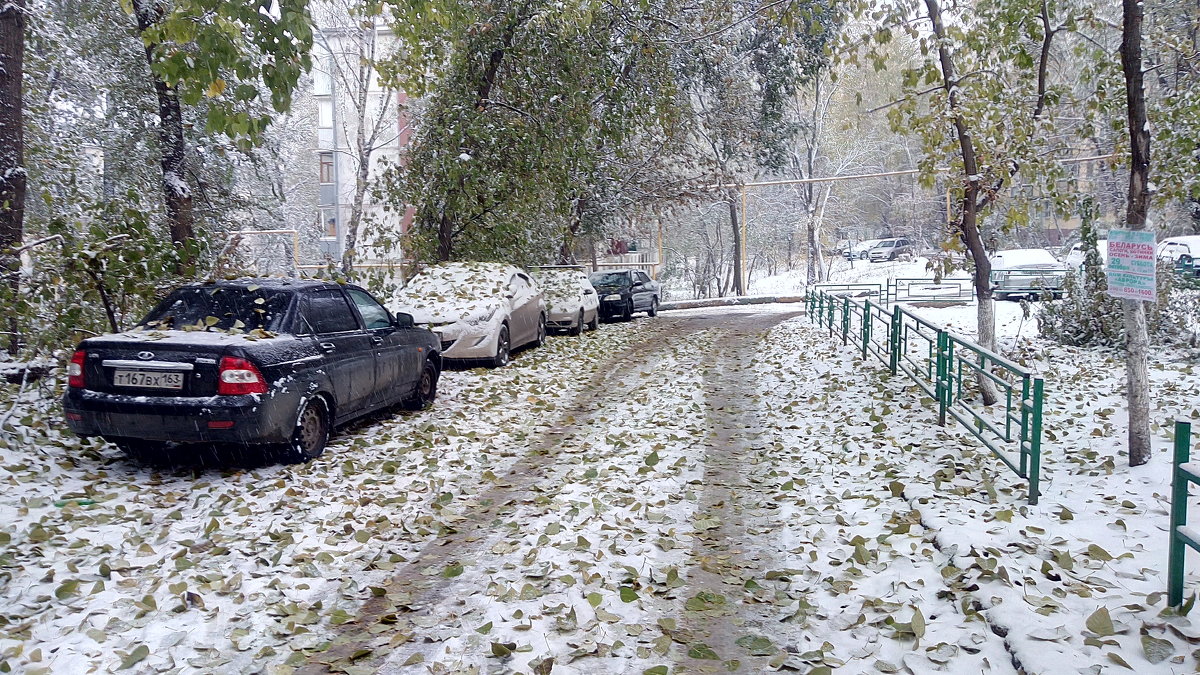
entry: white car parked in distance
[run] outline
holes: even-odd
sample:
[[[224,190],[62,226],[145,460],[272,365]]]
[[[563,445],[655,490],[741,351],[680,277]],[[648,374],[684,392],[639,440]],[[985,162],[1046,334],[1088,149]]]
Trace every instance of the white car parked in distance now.
[[[548,328],[564,330],[571,335],[580,335],[585,327],[595,331],[599,326],[599,296],[581,267],[554,267],[548,266],[536,269],[534,273],[543,290],[546,302]]]
[[[851,260],[859,260],[866,259],[870,249],[883,240],[877,239],[869,239],[853,245],[847,248],[844,253],[845,258]]]
[[[1164,260],[1174,263],[1184,262],[1185,264],[1200,259],[1200,235],[1189,235],[1187,236],[1168,237],[1159,242],[1157,249],[1157,257]]]
[[[393,307],[412,315],[416,323],[432,330],[441,339],[443,359],[487,360],[497,367],[508,364],[512,349],[528,344],[542,345],[546,334],[546,309],[542,291],[531,276],[517,267],[500,263],[462,262],[442,263],[425,268],[411,279],[396,295]]]
[[[990,257],[992,269],[990,277],[995,298],[1002,301],[1012,296],[1036,298],[1048,295],[1055,298],[1062,297],[1068,266],[1057,260],[1050,252],[1043,249],[1013,249],[994,252]]]
[[[1082,242],[1078,242],[1072,246],[1064,261],[1069,268],[1082,268],[1085,261],[1085,256]],[[1097,249],[1103,264],[1107,266],[1108,256],[1108,243],[1106,239],[1097,239]]]

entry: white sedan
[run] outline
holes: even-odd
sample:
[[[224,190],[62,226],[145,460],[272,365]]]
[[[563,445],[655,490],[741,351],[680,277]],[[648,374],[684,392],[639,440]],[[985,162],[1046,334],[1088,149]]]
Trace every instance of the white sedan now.
[[[512,350],[527,344],[540,345],[545,341],[547,316],[543,294],[536,281],[520,268],[500,263],[465,262],[461,263],[441,263],[426,268],[412,278],[395,296],[394,307],[413,316],[416,323],[430,329],[440,337],[443,359],[486,360],[498,367],[508,364]]]
[[[1035,298],[1048,296],[1056,298],[1063,297],[1067,266],[1058,260],[1049,252],[1043,249],[1013,249],[995,252],[990,258],[992,268],[991,277],[992,288],[997,300],[1005,300],[1012,296]]]
[[[595,331],[599,326],[599,296],[586,275],[580,267],[544,267],[536,270],[536,276],[542,287],[546,298],[548,328],[566,330],[571,335],[580,335],[585,327]]]

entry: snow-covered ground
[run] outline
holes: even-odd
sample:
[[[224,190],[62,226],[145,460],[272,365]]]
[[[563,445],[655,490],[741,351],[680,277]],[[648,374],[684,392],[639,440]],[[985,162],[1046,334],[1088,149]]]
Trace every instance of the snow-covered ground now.
[[[1155,454],[1150,464],[1131,470],[1123,453],[1122,371],[1119,353],[1045,345],[1017,303],[997,303],[1005,349],[1047,378],[1042,503],[1028,507],[1021,483],[959,426],[937,427],[935,412],[908,382],[827,337],[789,304],[685,310],[620,324],[523,353],[508,368],[448,371],[433,410],[382,416],[341,430],[324,456],[307,465],[163,470],[132,465],[111,447],[77,442],[56,428],[30,427],[33,445],[0,436],[0,665],[16,673],[71,673],[129,668],[131,672],[472,672],[641,673],[834,669],[838,672],[1193,672],[1200,625],[1164,609],[1170,420],[1179,415],[1200,420],[1200,382],[1194,353],[1155,351]],[[964,334],[973,327],[973,307],[915,309]],[[792,294],[778,278],[757,292]],[[1189,570],[1200,571],[1200,556],[1188,553]]]

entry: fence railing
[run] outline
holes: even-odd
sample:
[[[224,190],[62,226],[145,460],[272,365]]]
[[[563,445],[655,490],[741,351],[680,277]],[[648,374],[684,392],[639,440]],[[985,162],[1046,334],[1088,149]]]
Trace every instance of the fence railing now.
[[[1190,462],[1191,422],[1178,419],[1175,424],[1168,561],[1168,606],[1177,607],[1182,603],[1184,575],[1185,545],[1200,552],[1200,530],[1187,526],[1187,517],[1190,483],[1200,484],[1200,463]]]
[[[891,303],[901,302],[950,303],[970,301],[974,295],[972,279],[943,279],[939,281],[926,278],[896,278],[888,280],[887,289],[887,300]]]
[[[1037,504],[1039,495],[1043,401],[1045,396],[1043,379],[1008,359],[947,331],[899,306],[889,309],[867,298],[860,301],[847,294],[837,294],[815,287],[807,299],[808,316],[847,345],[852,341],[864,357],[873,356],[886,365],[893,374],[905,374],[937,404],[939,424],[945,425],[948,417],[962,424],[1004,464],[1028,483],[1029,504]],[[991,406],[980,403],[986,392],[998,398]]]
[[[928,278],[900,278],[888,280],[886,284],[874,283],[818,283],[814,288],[836,295],[848,295],[859,298],[871,298],[885,306],[899,302],[950,303],[970,301],[973,297],[973,285],[971,279],[945,279],[938,281]]]

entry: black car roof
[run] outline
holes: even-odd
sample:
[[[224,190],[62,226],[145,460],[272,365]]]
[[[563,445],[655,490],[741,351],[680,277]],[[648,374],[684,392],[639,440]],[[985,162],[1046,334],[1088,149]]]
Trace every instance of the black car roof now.
[[[283,277],[247,277],[231,280],[221,280],[187,284],[180,288],[203,288],[210,287],[233,288],[245,288],[251,286],[281,290],[303,290],[315,288],[335,287],[339,285],[326,280],[312,279],[299,279]]]

